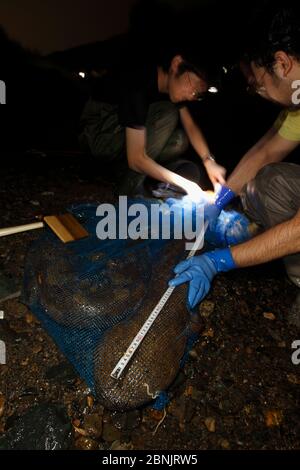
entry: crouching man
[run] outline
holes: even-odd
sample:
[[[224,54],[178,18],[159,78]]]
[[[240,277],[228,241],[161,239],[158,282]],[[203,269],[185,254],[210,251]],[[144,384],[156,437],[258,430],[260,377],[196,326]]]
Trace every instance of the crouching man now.
[[[267,13],[268,17],[261,13],[257,21],[261,20],[261,32],[256,23],[255,36],[248,42],[252,45],[247,54],[248,61],[243,67],[250,87],[264,98],[280,104],[284,107],[271,129],[247,152],[228,179],[226,184],[221,187],[214,203],[206,205],[205,216],[212,230],[222,209],[236,196],[240,196],[246,214],[261,227],[262,233],[244,243],[222,249],[217,249],[176,265],[175,272],[180,275],[169,282],[174,286],[186,282],[190,282],[188,300],[192,307],[201,301],[209,291],[213,278],[217,273],[267,262],[282,257],[289,279],[300,288],[300,165],[288,163],[281,163],[283,159],[300,144],[300,109],[295,86],[300,79],[300,20],[299,7],[284,7]],[[300,327],[300,292],[290,312],[289,321]]]

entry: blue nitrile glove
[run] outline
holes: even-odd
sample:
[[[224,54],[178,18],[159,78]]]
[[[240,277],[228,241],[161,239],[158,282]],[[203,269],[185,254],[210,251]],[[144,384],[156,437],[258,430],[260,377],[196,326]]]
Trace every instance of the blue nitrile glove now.
[[[185,282],[190,281],[188,296],[188,302],[190,307],[193,308],[206,296],[210,289],[212,279],[219,272],[226,272],[237,267],[232,257],[230,248],[211,251],[199,256],[193,257],[180,263],[175,267],[174,271],[177,275],[176,277],[169,281],[169,286],[178,286]]]
[[[209,230],[213,230],[216,224],[216,222],[222,210],[236,195],[229,187],[225,186],[221,186],[214,203],[209,203],[204,206],[204,218],[209,224]]]
[[[214,247],[225,247],[234,245],[249,240],[254,234],[254,230],[253,225],[247,217],[243,214],[233,210],[229,211],[224,211],[222,210],[215,224],[214,230],[211,230],[209,226],[205,233],[205,241]]]

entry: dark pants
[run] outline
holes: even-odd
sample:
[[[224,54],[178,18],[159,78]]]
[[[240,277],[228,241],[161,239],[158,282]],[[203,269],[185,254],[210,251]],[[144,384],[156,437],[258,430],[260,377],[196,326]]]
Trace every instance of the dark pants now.
[[[79,139],[82,148],[88,151],[95,157],[100,159],[105,163],[111,163],[116,166],[116,173],[118,173],[121,180],[121,190],[124,194],[129,193],[135,189],[144,180],[145,176],[128,168],[126,154],[125,128],[119,125],[118,118],[118,110],[117,106],[109,104],[97,102],[90,99],[86,104],[81,117],[81,131]],[[146,122],[146,152],[149,157],[166,167],[175,170],[174,162],[188,149],[188,140],[184,131],[178,128],[179,114],[178,109],[170,102],[164,101],[151,104],[149,110]]]
[[[260,226],[267,229],[288,220],[294,216],[300,207],[300,165],[289,163],[275,163],[266,166],[260,170],[255,179],[249,182],[243,189],[241,196],[244,209],[247,214],[253,220]],[[300,287],[300,253],[295,254],[284,257],[284,262],[287,273],[292,280]]]

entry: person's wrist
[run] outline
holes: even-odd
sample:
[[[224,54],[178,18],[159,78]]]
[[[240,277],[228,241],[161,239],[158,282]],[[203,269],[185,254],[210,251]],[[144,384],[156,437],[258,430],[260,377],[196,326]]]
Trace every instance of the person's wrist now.
[[[209,153],[206,154],[201,157],[202,159],[202,163],[205,164],[209,162],[213,162],[216,163],[216,159],[215,159],[214,155],[209,152]]]
[[[231,270],[237,268],[237,266],[232,256],[232,254],[230,248],[226,248],[224,249],[219,249],[206,253],[205,255],[209,257],[209,258],[215,265],[217,272],[226,272]]]

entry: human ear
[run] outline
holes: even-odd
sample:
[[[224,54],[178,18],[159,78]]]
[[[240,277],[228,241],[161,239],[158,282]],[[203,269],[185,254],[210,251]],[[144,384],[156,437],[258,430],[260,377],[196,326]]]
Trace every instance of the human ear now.
[[[181,55],[178,55],[174,56],[171,62],[171,67],[172,71],[177,72],[179,66],[183,61],[183,59]]]
[[[287,78],[287,76],[291,70],[293,66],[293,60],[291,56],[282,51],[277,51],[275,54],[275,62],[276,68],[274,69],[275,73],[278,77],[282,79]]]

